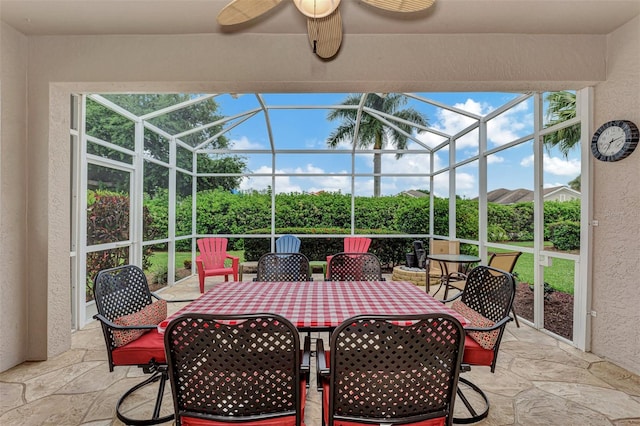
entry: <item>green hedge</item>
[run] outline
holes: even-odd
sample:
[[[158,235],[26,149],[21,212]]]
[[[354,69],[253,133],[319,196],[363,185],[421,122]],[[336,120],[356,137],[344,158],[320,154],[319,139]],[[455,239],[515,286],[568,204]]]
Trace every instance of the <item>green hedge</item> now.
[[[261,229],[270,234],[271,218],[271,195],[267,193],[244,193],[236,194],[221,190],[199,191],[196,210],[197,224],[196,233],[209,235],[254,233]],[[343,233],[351,227],[351,198],[349,194],[323,193],[317,195],[307,194],[279,194],[275,196],[275,226],[278,230],[300,229],[293,234],[324,233],[323,229],[339,229],[335,233]],[[355,226],[362,234],[367,229],[399,234],[421,234],[429,232],[429,197],[416,198],[400,195],[384,197],[355,197]],[[490,241],[531,241],[533,237],[533,202],[512,205],[488,204],[488,225]],[[456,199],[456,233],[458,238],[478,240],[478,200]],[[565,221],[580,222],[580,202],[575,200],[564,202],[545,202],[544,210],[545,238],[550,241],[550,224]],[[152,199],[145,197],[144,201],[154,219],[144,230],[157,235],[167,235],[168,197],[162,192]],[[177,235],[190,235],[192,200],[190,196],[176,201],[177,227]],[[449,200],[435,197],[434,202],[434,235],[448,235]],[[249,239],[235,238],[229,241],[229,250],[244,250]],[[403,259],[394,248],[389,258],[394,261]],[[190,248],[189,241],[176,243],[179,250]],[[321,256],[323,248],[313,248],[314,256]],[[324,251],[332,251],[334,247],[326,246]]]
[[[275,232],[279,234],[293,234],[299,237],[301,241],[300,252],[304,254],[312,261],[325,261],[327,256],[343,251],[343,238],[305,238],[303,234],[338,234],[349,235],[350,230],[345,228],[277,228]],[[391,266],[405,262],[405,254],[412,246],[413,239],[379,238],[373,237],[369,251],[375,254],[384,265]],[[270,238],[248,238],[244,240],[245,260],[250,261],[257,261],[261,255],[270,252]],[[357,229],[356,234],[391,234],[396,232],[375,229]],[[250,233],[261,234],[270,233],[270,228],[252,230]]]

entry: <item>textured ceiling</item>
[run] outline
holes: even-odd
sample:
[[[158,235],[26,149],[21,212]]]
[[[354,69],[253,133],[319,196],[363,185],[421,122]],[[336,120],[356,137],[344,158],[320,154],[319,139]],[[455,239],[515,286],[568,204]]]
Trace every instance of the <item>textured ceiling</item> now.
[[[345,34],[433,34],[481,33],[560,34],[608,34],[640,13],[640,0],[617,1],[613,0],[542,0],[438,0],[429,10],[407,15],[382,11],[355,0],[343,0],[340,6]],[[146,34],[200,34],[229,32],[306,34],[306,20],[297,10],[290,0],[285,0],[273,10],[254,21],[231,28],[221,28],[216,21],[216,14],[231,0],[66,0],[0,0],[0,18],[24,34],[33,35]]]

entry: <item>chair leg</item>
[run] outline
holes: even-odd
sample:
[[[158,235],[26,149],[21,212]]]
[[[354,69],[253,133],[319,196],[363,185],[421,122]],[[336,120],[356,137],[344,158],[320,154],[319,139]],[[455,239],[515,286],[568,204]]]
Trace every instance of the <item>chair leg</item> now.
[[[453,417],[453,424],[469,424],[477,422],[487,417],[490,407],[488,398],[484,392],[476,385],[470,381],[462,377],[459,377],[459,386],[462,383],[469,387],[471,391],[480,396],[483,401],[483,406],[479,409],[473,406],[462,390],[458,385],[457,396],[462,402],[468,411],[470,415],[469,417]]]
[[[154,425],[171,421],[176,417],[172,414],[160,417],[160,413],[162,401],[166,383],[168,379],[167,366],[159,366],[157,371],[154,372],[149,378],[127,390],[117,402],[116,407],[116,413],[119,420],[128,425],[141,426]],[[145,386],[158,381],[160,381],[156,400],[152,417],[151,419],[132,419],[121,413],[121,406],[128,397],[135,392]]]
[[[519,328],[520,327],[515,310],[515,307],[512,306],[512,312],[513,318],[516,324],[517,328]]]

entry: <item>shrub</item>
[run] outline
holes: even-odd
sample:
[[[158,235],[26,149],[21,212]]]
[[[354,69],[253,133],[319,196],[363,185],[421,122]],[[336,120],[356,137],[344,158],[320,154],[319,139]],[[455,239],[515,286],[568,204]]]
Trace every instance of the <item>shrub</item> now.
[[[580,247],[580,226],[579,222],[569,221],[562,221],[549,225],[550,240],[556,249],[565,251],[579,249]]]
[[[310,260],[321,261],[326,260],[326,256],[343,251],[343,238],[305,238],[303,234],[339,234],[348,235],[351,230],[343,228],[279,228],[274,231],[278,234],[295,234],[300,238],[301,242],[300,252],[306,255]],[[372,229],[359,229],[355,231],[360,234],[381,234],[380,238],[376,237],[372,239],[369,252],[376,254],[382,264],[388,267],[397,265],[405,262],[405,254],[412,243],[412,239],[384,238],[383,234],[398,233],[394,231]],[[257,261],[261,255],[270,252],[270,238],[246,238],[244,245],[245,249],[244,256],[247,261]],[[263,234],[271,232],[269,228],[251,230],[247,233]]]
[[[509,240],[509,236],[503,228],[497,225],[489,225],[487,231],[488,237],[488,241],[493,242],[501,242]]]
[[[97,190],[98,191],[88,191],[87,222],[87,245],[94,245],[129,240],[129,217],[130,203],[128,194]],[[120,247],[87,254],[86,277],[87,300],[93,300],[93,284],[95,277],[100,270],[116,267],[129,262],[129,247]],[[152,254],[152,248],[148,246],[143,249],[142,269],[147,269],[150,265],[150,258]],[[146,205],[143,209],[143,226],[149,230],[153,229],[149,225],[154,221]]]

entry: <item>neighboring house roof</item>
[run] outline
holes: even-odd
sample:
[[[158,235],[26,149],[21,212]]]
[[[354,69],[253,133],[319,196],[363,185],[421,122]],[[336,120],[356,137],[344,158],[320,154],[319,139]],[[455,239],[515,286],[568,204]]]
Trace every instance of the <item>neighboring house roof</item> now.
[[[426,197],[430,194],[425,193],[421,191],[415,190],[406,190],[408,191],[404,191],[400,194],[416,198],[419,198]]]
[[[531,190],[521,188],[519,189],[511,190],[503,188],[497,189],[487,193],[487,201],[489,202],[503,204],[511,204],[523,202],[533,202],[534,192]],[[576,198],[580,196],[580,192],[574,190],[566,186],[557,186],[559,187],[544,188],[543,193],[544,198],[547,199],[560,192],[568,192]]]
[[[545,198],[550,197],[559,193],[563,192],[568,194],[576,198],[580,197],[581,193],[569,187],[565,186],[559,186],[561,187],[550,188],[546,188],[544,192],[544,194]]]

